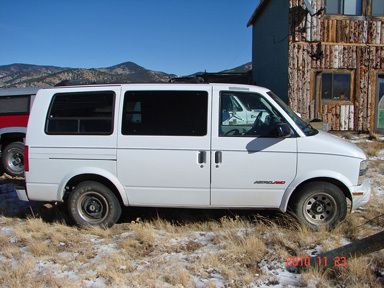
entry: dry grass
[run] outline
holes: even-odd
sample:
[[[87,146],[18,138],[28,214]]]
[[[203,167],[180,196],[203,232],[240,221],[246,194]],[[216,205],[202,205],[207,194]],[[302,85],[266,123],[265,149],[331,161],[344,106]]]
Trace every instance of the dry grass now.
[[[344,267],[331,267],[328,269],[321,267],[314,269],[308,269],[303,271],[301,279],[301,284],[304,286],[327,287],[383,287],[383,280],[377,277],[378,271],[383,268],[384,255],[379,252],[375,254],[375,255],[361,258],[347,259],[347,265]]]
[[[334,286],[330,283],[331,274],[329,270],[319,269],[308,269],[303,271],[301,275],[302,275],[300,283],[302,287],[307,287],[326,288]]]
[[[36,262],[34,258],[30,257],[26,257],[17,263],[17,269],[12,265],[6,265],[3,263],[0,264],[0,287],[29,287],[33,288],[42,287],[80,287],[80,285],[76,284],[69,280],[56,277],[51,271],[45,271],[49,273],[32,273],[36,268]]]
[[[379,152],[384,149],[384,142],[373,140],[375,141],[356,143],[356,145],[357,145],[364,150],[369,157],[373,157],[378,156]]]
[[[261,269],[261,262],[266,261],[277,267],[283,267],[288,256],[305,255],[319,246],[326,250],[341,246],[341,239],[355,239],[364,234],[365,229],[358,226],[365,220],[359,212],[348,216],[346,220],[331,233],[324,231],[311,231],[298,225],[294,222],[286,224],[288,218],[281,221],[274,221],[258,218],[251,220],[238,217],[225,217],[218,220],[209,220],[204,223],[173,224],[164,220],[143,220],[119,224],[110,229],[90,228],[81,230],[58,223],[49,224],[39,219],[27,219],[15,225],[15,220],[0,219],[3,227],[13,227],[8,234],[0,234],[0,243],[2,247],[0,262],[0,281],[1,287],[15,287],[25,282],[27,287],[71,287],[73,282],[67,273],[74,273],[78,279],[78,287],[102,278],[102,285],[124,287],[128,282],[133,286],[165,286],[194,287],[197,278],[204,287],[215,287],[216,280],[233,287],[240,287],[265,283],[278,283],[278,278],[267,274]],[[311,285],[316,282],[316,287],[324,287],[336,285],[356,286],[360,283],[367,283],[373,287],[380,285],[376,275],[378,270],[384,263],[384,256],[376,253],[373,258],[365,258],[349,261],[347,269],[327,273],[323,271],[307,271],[303,272],[297,285]],[[50,269],[45,269],[44,275],[36,271],[36,264],[44,261],[55,265]],[[13,275],[11,279],[5,275]]]
[[[127,257],[127,255],[121,252],[115,251],[102,256],[97,259],[102,265],[97,264],[92,270],[96,271],[98,277],[101,277],[105,279],[107,285],[120,285],[124,286],[125,281],[125,277],[121,277],[127,273],[133,272],[135,269],[132,263]]]
[[[382,283],[380,283],[378,279],[373,268],[370,264],[369,258],[364,257],[362,258],[354,259],[350,259],[346,267],[341,269],[335,269],[332,276],[341,284],[347,287],[382,287]]]
[[[180,266],[175,268],[174,268],[172,272],[167,275],[163,276],[164,281],[172,285],[183,285],[180,287],[194,287],[189,271],[184,268]]]

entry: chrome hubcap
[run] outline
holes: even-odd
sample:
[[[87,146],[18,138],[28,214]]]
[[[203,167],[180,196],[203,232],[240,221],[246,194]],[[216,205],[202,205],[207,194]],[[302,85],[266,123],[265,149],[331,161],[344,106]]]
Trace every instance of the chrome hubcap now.
[[[109,208],[107,199],[101,194],[94,191],[90,191],[83,194],[80,198],[78,202],[77,208],[80,215],[82,219],[91,224],[95,224],[102,223],[107,216],[109,212]]]
[[[16,174],[21,172],[24,170],[23,159],[23,153],[22,153],[17,149],[12,149],[9,151],[9,155],[7,160],[8,168],[14,172]]]
[[[335,199],[331,196],[325,193],[318,193],[307,198],[304,203],[303,210],[303,214],[307,221],[315,225],[323,225],[331,222],[337,214],[337,205]]]

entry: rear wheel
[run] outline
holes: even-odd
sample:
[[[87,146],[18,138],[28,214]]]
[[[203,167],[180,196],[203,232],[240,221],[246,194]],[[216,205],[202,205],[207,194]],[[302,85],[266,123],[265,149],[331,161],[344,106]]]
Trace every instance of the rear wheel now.
[[[312,182],[304,185],[297,195],[293,200],[292,205],[293,211],[300,222],[308,227],[316,229],[322,227],[332,228],[339,222],[345,218],[347,213],[347,206],[346,197],[339,187],[331,183],[323,182]]]
[[[87,181],[79,184],[70,194],[68,200],[68,208],[70,216],[78,226],[95,226],[110,227],[117,222],[121,214],[121,206],[119,201],[113,192],[108,188],[100,183],[92,181]]]
[[[24,143],[22,142],[12,142],[6,146],[2,152],[2,162],[5,172],[11,176],[23,176],[24,172]]]

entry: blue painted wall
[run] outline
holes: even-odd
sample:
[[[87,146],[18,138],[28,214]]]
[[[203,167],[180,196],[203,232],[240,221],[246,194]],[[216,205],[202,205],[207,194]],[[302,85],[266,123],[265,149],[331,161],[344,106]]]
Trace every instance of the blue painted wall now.
[[[253,49],[252,53],[253,73],[253,80],[256,85],[267,87],[273,91],[286,102],[288,102],[288,33],[289,1],[285,0],[270,0],[253,25]]]

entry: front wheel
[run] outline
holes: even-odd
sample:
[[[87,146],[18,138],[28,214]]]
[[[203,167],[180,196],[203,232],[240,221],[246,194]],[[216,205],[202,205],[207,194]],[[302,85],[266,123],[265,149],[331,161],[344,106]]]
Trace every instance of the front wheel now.
[[[6,146],[2,152],[2,161],[3,167],[6,173],[11,176],[23,176],[24,172],[24,143],[22,142],[12,142]]]
[[[339,187],[331,183],[323,182],[312,182],[304,185],[293,200],[292,205],[293,210],[300,223],[301,223],[311,228],[316,229],[321,227],[332,228],[339,222],[345,218],[347,213],[347,206],[346,197]]]
[[[68,208],[70,216],[78,226],[93,226],[110,227],[117,222],[121,214],[121,206],[119,201],[111,190],[105,186],[97,182],[91,181],[87,181],[79,184],[75,188],[70,194],[68,198]]]

